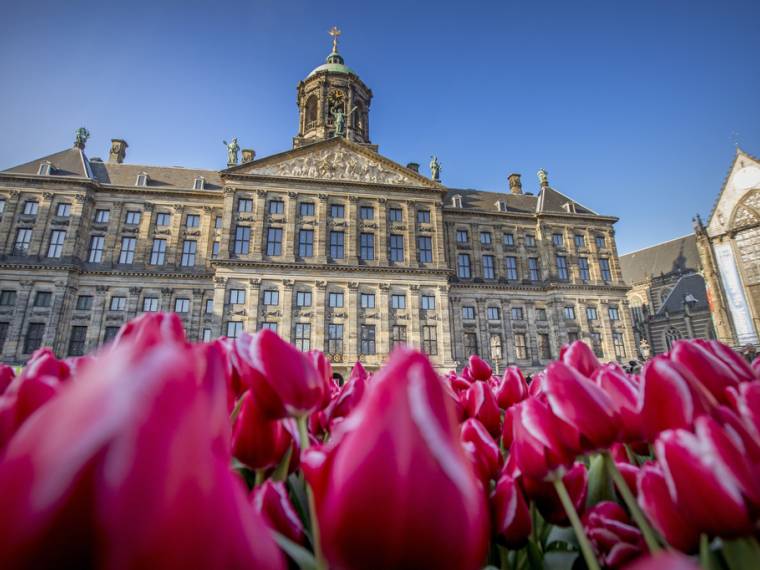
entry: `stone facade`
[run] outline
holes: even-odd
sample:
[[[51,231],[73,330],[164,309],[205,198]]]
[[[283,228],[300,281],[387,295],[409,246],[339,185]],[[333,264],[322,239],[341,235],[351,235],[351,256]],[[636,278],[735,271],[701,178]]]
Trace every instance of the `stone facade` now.
[[[718,339],[733,346],[759,345],[760,337],[760,160],[737,148],[736,156],[706,224],[698,216],[695,220],[695,229],[700,257],[707,286],[714,326]]]
[[[614,217],[599,215],[550,187],[543,170],[537,194],[523,193],[519,175],[509,176],[509,193],[451,189],[420,174],[415,163],[403,166],[382,156],[369,141],[369,90],[333,51],[326,64],[315,69],[298,87],[299,129],[292,150],[255,160],[251,149],[243,162],[221,171],[133,165],[125,162],[127,143],[114,138],[108,162],[86,156],[83,144],[0,172],[0,347],[3,361],[22,362],[38,345],[51,345],[59,355],[77,355],[107,342],[124,322],[147,310],[175,311],[182,319],[190,338],[200,340],[270,327],[301,348],[325,350],[340,373],[358,359],[369,368],[377,368],[397,342],[423,348],[441,370],[462,365],[470,353],[478,352],[501,370],[511,362],[533,371],[557,356],[562,343],[585,338],[601,356],[626,360],[635,354],[630,317],[614,239]],[[344,135],[335,137],[334,108],[345,103]]]

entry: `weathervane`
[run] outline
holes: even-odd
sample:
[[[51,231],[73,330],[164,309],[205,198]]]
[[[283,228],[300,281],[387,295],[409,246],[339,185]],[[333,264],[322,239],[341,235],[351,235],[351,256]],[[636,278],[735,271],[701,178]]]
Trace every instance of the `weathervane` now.
[[[338,38],[341,34],[341,30],[335,26],[334,26],[329,30],[328,34],[333,37],[333,48],[332,48],[334,53],[337,53],[337,46]]]

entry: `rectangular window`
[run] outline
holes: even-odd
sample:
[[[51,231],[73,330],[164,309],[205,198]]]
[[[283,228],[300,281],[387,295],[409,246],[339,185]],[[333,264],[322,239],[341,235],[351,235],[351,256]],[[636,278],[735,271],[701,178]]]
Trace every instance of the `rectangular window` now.
[[[568,281],[568,275],[567,260],[565,256],[561,256],[557,255],[556,258],[556,263],[558,275],[558,279],[562,281]]]
[[[564,320],[575,320],[575,310],[573,306],[566,306],[563,309]]]
[[[250,246],[250,227],[244,226],[236,226],[235,235],[233,246],[233,255],[248,255]]]
[[[200,226],[200,215],[196,214],[187,214],[186,217],[186,222],[185,224],[186,228],[195,228]]]
[[[478,346],[477,337],[476,333],[466,332],[464,334],[464,342],[465,356],[469,356],[474,354],[478,354]]]
[[[513,256],[507,256],[505,259],[505,263],[506,279],[512,281],[518,280],[517,258]]]
[[[466,230],[461,230],[461,229],[456,231],[456,239],[457,243],[464,244],[468,243],[469,239],[468,231]]]
[[[62,254],[63,245],[65,240],[66,231],[62,230],[53,230],[51,234],[47,257],[52,258],[60,258]]]
[[[33,306],[38,307],[50,307],[52,300],[52,293],[45,291],[40,291],[36,293],[34,301]]]
[[[114,311],[122,311],[126,310],[127,298],[123,296],[112,296],[110,301],[109,310]]]
[[[587,320],[592,321],[598,320],[598,316],[596,307],[590,307],[590,306],[586,308],[586,310]]]
[[[590,277],[588,259],[585,257],[579,257],[578,259],[579,271],[581,280],[588,281]]]
[[[296,291],[296,307],[308,307],[312,305],[312,293],[309,291]]]
[[[343,355],[343,324],[339,324],[329,323],[327,330],[327,355]]]
[[[311,350],[310,344],[311,326],[309,323],[296,323],[295,328],[294,343],[297,349],[304,352]]]
[[[7,339],[9,327],[9,322],[0,322],[0,353],[3,351],[5,343]]]
[[[278,327],[278,323],[276,322],[262,322],[259,330],[269,330],[273,332],[277,333]]]
[[[245,304],[246,300],[246,291],[243,289],[230,289],[229,294],[229,304]]]
[[[313,257],[313,242],[314,232],[310,229],[300,229],[298,236],[298,248],[299,256],[303,258]]]
[[[404,262],[404,236],[397,234],[391,234],[389,241],[389,257],[390,261],[397,262]]]
[[[437,355],[437,327],[434,325],[423,325],[422,329],[423,337],[422,350],[429,355]]]
[[[375,295],[372,293],[360,293],[360,308],[375,308]]]
[[[2,198],[0,198],[0,214],[4,213],[6,204],[6,200]],[[0,350],[2,350],[2,348],[0,345]]]
[[[391,309],[406,309],[406,296],[402,294],[392,294],[391,297]]]
[[[328,306],[332,308],[342,308],[344,305],[344,294],[341,292],[330,292],[328,296]]]
[[[471,278],[470,261],[470,256],[467,254],[458,254],[457,259],[457,274],[459,278]]]
[[[282,228],[269,228],[267,233],[266,254],[268,256],[280,256],[282,253]]]
[[[618,332],[612,332],[613,346],[616,358],[616,359],[621,360],[625,358],[625,349],[624,345],[623,334]]]
[[[220,249],[220,242],[215,240],[212,244],[212,249],[211,258],[214,259],[218,258]]]
[[[619,314],[618,307],[616,306],[609,306],[608,310],[609,318],[610,320],[615,321],[619,320]]]
[[[33,200],[29,200],[24,203],[23,214],[26,215],[36,215],[38,211],[38,202]]]
[[[421,224],[422,223],[430,223],[431,218],[430,215],[430,211],[428,210],[418,210],[417,213],[417,222]]]
[[[504,234],[503,235],[503,245],[508,246],[514,246],[514,235],[511,233],[506,233]]]
[[[268,210],[268,214],[284,214],[284,202],[280,200],[270,200]]]
[[[121,248],[119,262],[121,264],[132,264],[134,260],[134,257],[136,245],[136,238],[128,237],[122,237]]]
[[[68,355],[71,356],[82,356],[85,352],[85,348],[87,332],[87,326],[72,326],[70,336]]]
[[[604,358],[604,354],[602,346],[602,338],[601,333],[597,332],[591,332],[591,339],[592,349],[595,355],[600,358]]]
[[[567,333],[568,339],[568,343],[570,344],[578,340],[578,332],[572,331],[571,331]]]
[[[93,296],[89,295],[81,295],[77,297],[76,310],[91,310],[93,302]]]
[[[601,235],[596,235],[595,238],[596,248],[601,249],[605,247],[605,237]]]
[[[432,238],[428,236],[418,236],[417,239],[417,243],[418,261],[421,263],[428,263],[432,262]]]
[[[539,261],[537,257],[529,257],[528,262],[529,278],[531,282],[536,282],[540,280]]]
[[[141,217],[141,211],[127,211],[125,221],[126,224],[132,225],[136,225],[140,223]]]
[[[107,326],[104,331],[103,342],[104,344],[109,342],[115,338],[118,334],[121,327],[119,326]]]
[[[563,238],[563,234],[559,233],[554,233],[552,236],[552,241],[554,246],[557,247],[563,247],[564,240]]]
[[[374,259],[374,234],[370,233],[360,233],[360,258],[365,261],[369,261]]]
[[[601,275],[603,281],[608,282],[611,280],[611,274],[610,270],[609,259],[601,258],[599,261],[600,265]]]
[[[279,290],[265,290],[263,293],[263,306],[275,306],[279,305]]]
[[[583,235],[577,234],[575,235],[574,236],[574,243],[576,248],[581,248],[585,247],[585,238]]]
[[[150,262],[150,264],[155,265],[162,265],[165,263],[166,243],[166,239],[154,239],[152,243]]]
[[[534,247],[536,246],[535,237],[534,235],[530,234],[526,234],[525,237],[525,246],[528,247]]]
[[[487,310],[487,316],[488,320],[500,320],[500,309],[497,307],[488,307]]]
[[[163,227],[169,226],[171,222],[171,214],[166,212],[160,212],[156,214],[156,226]]]
[[[492,333],[490,336],[490,357],[493,362],[497,362],[502,360],[502,338],[500,334],[496,333]]]
[[[340,231],[330,231],[330,257],[334,259],[340,259],[344,258],[344,232]]]
[[[104,224],[109,222],[110,216],[110,210],[106,209],[97,209],[95,216],[95,223]]]
[[[492,234],[489,232],[480,232],[480,243],[484,245],[491,245],[492,243]]]
[[[159,299],[156,297],[143,297],[143,312],[157,312],[159,309]]]
[[[234,339],[238,337],[243,331],[243,322],[237,321],[228,321],[226,329],[226,336],[229,338]]]
[[[99,263],[102,261],[104,246],[104,236],[92,236],[90,242],[88,260],[91,263]]]
[[[514,343],[516,359],[521,360],[527,359],[527,350],[526,335],[522,333],[515,333],[514,336]]]
[[[304,217],[307,216],[315,216],[315,204],[312,202],[301,202],[299,205],[299,215]]]
[[[24,353],[27,354],[31,353],[41,347],[43,339],[45,325],[42,323],[30,323],[28,327],[24,343]]]
[[[17,230],[16,239],[14,247],[14,254],[19,255],[26,255],[28,251],[30,244],[32,236],[32,230],[28,228],[21,228]]]
[[[547,313],[545,308],[536,308],[536,320],[539,321],[547,321]]]
[[[393,325],[391,331],[391,348],[394,348],[398,346],[402,346],[406,345],[407,339],[406,333],[407,331],[406,326],[402,325]]]
[[[401,222],[403,218],[403,213],[401,208],[390,208],[388,216],[389,216],[389,221],[394,222]]]
[[[58,203],[56,211],[56,216],[61,217],[70,217],[71,211],[71,204],[67,203]]]
[[[253,200],[249,198],[238,198],[238,207],[237,209],[238,213],[248,213],[252,212],[253,208]]]
[[[190,309],[190,300],[186,298],[176,298],[175,301],[174,312],[179,313],[188,313]]]
[[[376,353],[375,338],[375,325],[361,325],[360,334],[360,354],[373,355]]]
[[[216,229],[222,229],[223,225],[223,217],[219,215],[218,214],[215,218],[214,227]]]
[[[213,298],[208,298],[206,299],[205,308],[205,313],[208,314],[213,314],[214,310],[214,302]]]
[[[523,307],[511,307],[511,319],[514,320],[524,320],[524,311]]]
[[[183,244],[183,248],[181,260],[181,266],[188,267],[192,267],[195,265],[195,261],[197,248],[197,241],[193,240],[184,240]]]
[[[484,255],[482,258],[483,278],[488,279],[495,279],[494,262],[494,256],[490,255]]]
[[[204,328],[202,332],[202,342],[210,342],[212,339],[212,332],[210,328]]]
[[[340,204],[330,204],[330,217],[335,218],[341,219],[345,217],[345,209],[344,205]]]
[[[550,360],[552,357],[550,344],[549,335],[545,333],[539,333],[537,336],[537,341],[539,356],[540,360]]]
[[[463,306],[462,309],[462,318],[467,320],[471,320],[475,319],[475,308],[472,306]]]
[[[360,220],[370,220],[374,219],[374,208],[371,206],[360,206]]]
[[[421,310],[435,310],[435,297],[432,295],[421,295]]]

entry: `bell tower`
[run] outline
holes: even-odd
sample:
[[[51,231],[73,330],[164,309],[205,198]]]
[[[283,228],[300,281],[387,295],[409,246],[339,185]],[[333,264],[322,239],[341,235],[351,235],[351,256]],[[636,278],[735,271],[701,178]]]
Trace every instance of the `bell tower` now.
[[[343,57],[338,53],[338,38],[342,32],[334,26],[328,33],[332,36],[332,52],[326,57],[326,62],[313,70],[297,87],[297,104],[299,108],[299,130],[293,141],[294,148],[335,137],[341,137],[360,144],[371,145],[369,134],[369,109],[373,93],[361,80],[354,71],[345,65]]]

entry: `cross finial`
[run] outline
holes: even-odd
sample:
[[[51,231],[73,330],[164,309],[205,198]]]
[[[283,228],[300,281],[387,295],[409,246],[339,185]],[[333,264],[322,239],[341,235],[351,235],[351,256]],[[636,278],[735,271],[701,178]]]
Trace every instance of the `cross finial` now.
[[[329,30],[328,34],[333,37],[333,52],[337,54],[337,46],[338,38],[341,34],[341,30],[335,26],[334,26]]]

